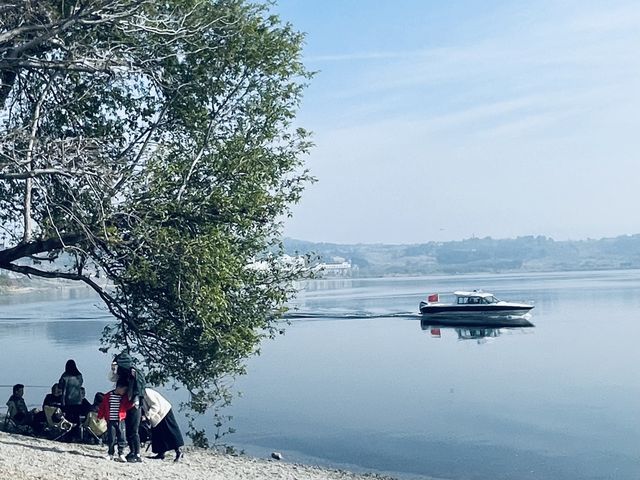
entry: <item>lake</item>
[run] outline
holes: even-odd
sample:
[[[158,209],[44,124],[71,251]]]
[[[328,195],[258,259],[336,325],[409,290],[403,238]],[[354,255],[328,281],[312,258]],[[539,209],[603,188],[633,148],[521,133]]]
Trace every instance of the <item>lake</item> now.
[[[295,302],[296,312],[284,335],[262,344],[261,355],[248,360],[248,374],[236,381],[235,388],[243,393],[226,412],[234,417],[229,425],[237,431],[225,441],[250,454],[263,457],[278,450],[290,461],[389,473],[402,478],[477,479],[640,479],[640,389],[637,341],[640,336],[640,271],[602,271],[589,272],[437,276],[414,278],[319,280],[308,282]],[[83,372],[88,393],[110,388],[106,378],[110,358],[98,352],[97,337],[110,318],[98,301],[83,291],[65,289],[0,297],[0,394],[8,398],[11,383],[25,383],[27,403],[39,404],[51,384],[58,379],[68,358],[74,358]],[[419,302],[427,293],[476,288],[491,292],[499,298],[536,304],[530,319],[535,327],[477,331],[449,328],[432,328],[415,314]]]

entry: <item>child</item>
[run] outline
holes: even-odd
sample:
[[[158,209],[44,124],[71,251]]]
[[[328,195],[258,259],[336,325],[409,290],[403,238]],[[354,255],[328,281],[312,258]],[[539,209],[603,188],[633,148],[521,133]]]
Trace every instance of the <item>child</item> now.
[[[124,448],[126,445],[126,436],[125,423],[126,413],[133,405],[126,394],[127,390],[127,386],[122,382],[118,382],[115,389],[104,395],[98,411],[98,418],[106,419],[108,427],[108,457],[119,462],[127,462],[126,458],[124,454]],[[115,448],[116,442],[118,447],[118,455],[115,457]]]

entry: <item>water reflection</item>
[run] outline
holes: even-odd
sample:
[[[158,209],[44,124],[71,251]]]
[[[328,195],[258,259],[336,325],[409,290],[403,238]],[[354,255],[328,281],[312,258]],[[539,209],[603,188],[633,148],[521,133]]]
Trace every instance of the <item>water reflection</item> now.
[[[100,345],[100,340],[103,330],[109,322],[95,321],[76,321],[74,322],[50,322],[45,324],[45,336],[54,344],[69,347],[95,345],[96,347]]]
[[[486,319],[482,321],[478,319],[471,321],[465,317],[464,319],[456,318],[440,318],[437,320],[422,317],[421,322],[421,330],[429,331],[432,338],[442,338],[443,331],[452,330],[457,334],[457,340],[474,340],[478,343],[485,343],[490,339],[496,338],[502,335],[505,331],[525,333],[526,329],[535,327],[534,325],[525,318],[521,317],[509,319]]]
[[[301,291],[311,292],[316,291],[323,291],[344,289],[353,287],[353,280],[350,278],[332,278],[330,279],[321,279],[307,280],[296,282],[296,287]]]
[[[92,345],[99,346],[103,329],[109,323],[101,321],[45,322],[21,322],[12,324],[0,322],[0,337],[13,339],[14,342],[19,341],[30,343],[32,341],[46,339],[53,345],[58,345],[66,347],[87,346]]]

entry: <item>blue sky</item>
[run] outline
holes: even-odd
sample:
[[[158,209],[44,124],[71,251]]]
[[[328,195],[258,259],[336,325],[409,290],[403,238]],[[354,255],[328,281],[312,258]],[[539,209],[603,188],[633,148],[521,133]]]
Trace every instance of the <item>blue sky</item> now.
[[[316,145],[307,163],[318,182],[308,188],[285,227],[285,235],[306,240],[348,243],[410,243],[489,236],[503,238],[525,235],[546,235],[558,239],[577,239],[640,233],[640,175],[635,172],[640,149],[640,2],[538,1],[468,1],[448,2],[401,0],[280,0],[273,10],[308,36],[303,58],[307,67],[318,72],[306,93],[298,123],[313,131]]]

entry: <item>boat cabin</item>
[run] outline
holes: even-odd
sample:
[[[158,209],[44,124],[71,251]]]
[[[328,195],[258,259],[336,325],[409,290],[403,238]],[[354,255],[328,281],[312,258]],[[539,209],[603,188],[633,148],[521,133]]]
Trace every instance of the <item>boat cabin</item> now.
[[[456,297],[456,304],[489,304],[498,303],[499,301],[496,297],[489,293],[475,291],[471,292],[461,291],[457,291],[453,293]]]

